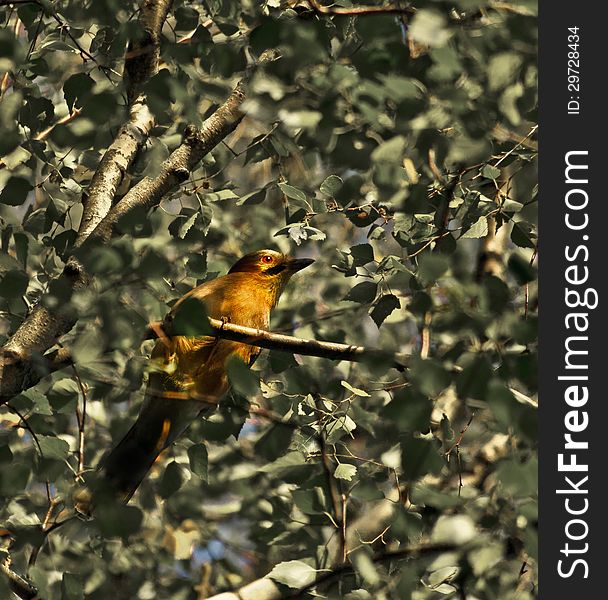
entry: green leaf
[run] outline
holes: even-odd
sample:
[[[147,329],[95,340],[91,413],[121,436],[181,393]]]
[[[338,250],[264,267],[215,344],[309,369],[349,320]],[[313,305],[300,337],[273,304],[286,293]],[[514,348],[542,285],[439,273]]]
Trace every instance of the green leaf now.
[[[130,506],[124,505],[114,502],[108,502],[98,505],[95,511],[96,523],[102,535],[109,538],[119,536],[125,538],[139,531],[143,520],[143,515],[140,509],[135,506]]]
[[[3,204],[11,206],[21,206],[25,201],[27,196],[33,187],[29,181],[22,177],[18,176],[11,176],[0,194],[0,204]]]
[[[169,274],[171,267],[169,260],[160,252],[152,248],[148,248],[141,259],[138,269],[144,279],[158,278]]]
[[[323,182],[320,187],[321,193],[325,195],[333,198],[340,190],[343,184],[343,180],[339,177],[335,175],[329,175]]]
[[[289,426],[276,423],[269,430],[264,433],[255,445],[255,454],[271,461],[276,459],[287,451],[293,438],[294,430]]]
[[[475,239],[479,238],[484,237],[488,234],[488,224],[486,216],[480,216],[475,223],[474,223],[461,235],[461,239]]]
[[[236,203],[237,206],[249,206],[256,205],[261,203],[265,200],[266,194],[266,188],[261,188],[263,189],[255,190],[241,197]]]
[[[446,20],[443,15],[433,10],[422,9],[417,11],[412,20],[409,30],[412,39],[419,43],[433,47],[439,47],[445,45],[451,35],[446,26]]]
[[[352,435],[352,433],[357,427],[357,425],[349,415],[345,414],[345,415],[340,416],[335,420],[326,425],[327,442],[331,444],[335,443],[346,435]]]
[[[350,247],[350,253],[353,257],[354,261],[354,266],[363,266],[369,263],[374,261],[374,254],[372,246],[369,244],[361,244]]]
[[[495,180],[499,178],[501,173],[500,169],[490,164],[486,164],[482,169],[482,174],[485,178]]]
[[[377,585],[380,581],[380,577],[374,563],[367,552],[363,551],[353,553],[351,560],[355,569],[358,574],[364,581],[367,585],[372,587]]]
[[[294,357],[294,355],[287,352],[277,351],[270,350],[268,357],[271,369],[273,373],[281,373],[293,367],[297,367],[298,364]]]
[[[213,329],[209,323],[206,308],[203,302],[195,296],[190,296],[179,303],[175,310],[170,324],[171,334],[197,338],[215,333]]]
[[[227,189],[223,189],[225,190],[220,190],[216,192],[209,192],[204,195],[205,199],[212,202],[217,202],[227,200],[238,199],[239,197],[233,190]]]
[[[208,452],[205,444],[201,443],[189,447],[187,453],[188,455],[190,468],[192,472],[205,482],[208,481]]]
[[[501,211],[504,213],[508,213],[513,214],[521,211],[524,206],[523,204],[514,200],[510,199],[506,199],[501,206]]]
[[[417,357],[411,361],[409,372],[413,382],[418,389],[424,394],[429,397],[437,397],[451,382],[451,375],[443,366],[441,362],[431,358],[423,359]]]
[[[437,475],[444,466],[444,462],[439,453],[435,440],[430,440],[409,436],[401,443],[402,453],[402,468],[407,481],[414,481],[428,474]]]
[[[354,394],[361,397],[370,397],[370,394],[363,390],[353,387],[347,382],[343,380],[343,381],[340,382],[342,386],[350,391]]]
[[[536,246],[536,235],[535,228],[529,223],[522,221],[514,222],[511,234],[511,239],[516,246],[523,248],[530,248],[534,249]]]
[[[21,411],[25,410],[26,411],[30,410],[37,414],[48,416],[52,415],[52,411],[47,396],[34,389],[29,389],[12,398],[11,406]]]
[[[365,281],[354,286],[343,299],[363,304],[367,304],[372,302],[376,296],[377,290],[377,284],[370,281]]]
[[[401,431],[406,432],[423,431],[428,429],[430,424],[430,419],[433,408],[433,404],[431,400],[421,392],[410,387],[399,389],[394,395],[394,399],[381,409],[381,417],[389,422],[394,424]]]
[[[336,467],[334,473],[334,477],[338,479],[343,479],[348,481],[352,481],[357,472],[356,466],[350,464],[342,463]]]
[[[179,226],[178,231],[178,237],[183,240],[187,234],[194,225],[199,216],[200,212],[195,212]]]
[[[508,51],[494,55],[490,60],[487,68],[489,89],[494,91],[505,87],[514,81],[520,69],[522,62],[522,57],[517,53]]]
[[[374,307],[370,314],[379,329],[385,320],[393,311],[398,309],[401,307],[399,298],[392,294],[384,294],[374,306]]]
[[[373,596],[366,590],[362,589],[358,589],[348,593],[344,596],[344,600],[373,600]]]
[[[80,575],[64,572],[62,577],[61,592],[61,600],[81,600],[84,596],[84,583]]]
[[[440,510],[451,509],[462,505],[465,501],[464,497],[460,497],[455,493],[451,493],[438,491],[428,486],[417,483],[412,486],[410,498],[414,504],[434,507]]]
[[[88,251],[84,259],[85,265],[87,269],[96,275],[106,275],[122,271],[124,267],[123,260],[118,251],[109,247],[95,247]]]
[[[529,261],[517,254],[513,253],[509,258],[508,265],[509,270],[513,275],[520,286],[533,281],[536,279],[536,271]]]
[[[316,127],[323,116],[321,112],[306,110],[279,110],[278,115],[281,120],[286,127],[299,128],[312,128]]]
[[[414,100],[422,97],[425,92],[425,86],[419,80],[392,74],[390,76],[384,75],[379,75],[384,86],[384,90],[389,98],[395,101],[400,102],[404,100]]]
[[[186,479],[183,467],[173,460],[167,466],[163,474],[159,487],[159,492],[162,498],[168,498],[181,488]]]
[[[4,445],[4,439],[0,445],[0,465],[5,466],[11,463],[13,459],[13,454],[8,445]]]
[[[11,270],[4,273],[0,282],[0,297],[8,299],[17,298],[23,296],[25,293],[29,284],[28,274],[21,270]]]
[[[44,458],[51,458],[61,460],[67,459],[69,448],[68,443],[61,439],[50,436],[37,435],[37,438],[40,449]]]
[[[506,460],[500,463],[496,472],[497,477],[507,494],[516,498],[521,498],[535,496],[538,492],[538,462],[535,458],[531,458],[527,461],[522,463],[518,460]]]
[[[29,480],[31,474],[31,470],[30,466],[22,463],[13,462],[8,469],[5,465],[0,471],[0,496],[7,497],[12,497],[23,494]]]
[[[75,410],[80,392],[78,385],[75,381],[69,378],[62,378],[54,383],[47,393],[48,400],[54,411],[60,414],[70,414]]]
[[[406,139],[402,136],[396,136],[381,144],[372,152],[371,157],[372,161],[376,163],[380,163],[384,162],[401,164],[406,144]]]
[[[278,186],[281,190],[287,197],[300,202],[301,204],[310,208],[307,199],[306,194],[299,189],[290,185],[283,183],[279,183]]]
[[[293,560],[292,561],[282,562],[275,566],[268,575],[270,578],[291,588],[303,588],[313,583],[317,576],[317,571],[309,565],[301,561]]]
[[[482,287],[483,291],[482,304],[483,308],[496,315],[503,313],[508,307],[510,300],[510,290],[506,283],[499,278],[489,275],[483,280]]]
[[[190,7],[179,6],[175,10],[175,16],[176,20],[175,29],[178,31],[185,31],[189,32],[196,29],[198,25],[200,16],[198,12],[194,8]]]
[[[83,106],[85,101],[89,96],[91,91],[95,84],[95,81],[88,75],[84,73],[76,73],[78,74],[71,75],[65,82],[63,86],[64,97],[70,113],[71,114],[76,104],[81,107]]]
[[[462,371],[458,376],[456,383],[457,393],[461,399],[473,398],[485,400],[488,383],[492,375],[492,368],[487,358],[482,355],[472,357],[472,361],[464,367]]]
[[[317,487],[312,489],[297,489],[292,491],[292,496],[295,504],[299,510],[305,514],[322,514],[326,511],[325,500],[321,487]]]
[[[449,258],[443,255],[437,254],[422,254],[418,260],[419,265],[417,277],[423,287],[426,287],[435,283],[449,268]]]
[[[298,245],[300,245],[302,241],[309,239],[318,240],[323,240],[327,237],[324,232],[318,229],[312,227],[306,226],[302,223],[297,223],[297,224],[284,227],[278,230],[274,235],[275,237],[282,235],[288,236]]]
[[[228,375],[231,384],[238,393],[246,398],[253,399],[260,391],[259,377],[238,357],[231,357],[226,364],[226,368]]]
[[[475,548],[467,553],[469,564],[473,567],[473,571],[477,577],[483,576],[483,574],[503,560],[503,554],[504,550],[501,541],[494,541],[477,548]]]
[[[464,544],[472,540],[477,534],[477,529],[474,521],[470,516],[461,514],[455,515],[441,515],[436,522],[431,535],[431,539],[436,543],[450,543],[458,545]]]

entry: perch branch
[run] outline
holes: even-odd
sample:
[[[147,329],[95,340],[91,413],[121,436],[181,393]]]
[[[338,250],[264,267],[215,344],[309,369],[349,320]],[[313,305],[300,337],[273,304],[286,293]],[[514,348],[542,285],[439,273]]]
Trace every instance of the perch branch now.
[[[217,319],[209,318],[209,322],[214,331],[214,336],[263,348],[335,360],[344,360],[354,362],[363,362],[369,360],[382,360],[390,362],[390,366],[402,371],[407,368],[409,361],[409,355],[395,355],[380,349],[339,343],[305,339],[224,322]],[[151,339],[159,337],[159,322],[149,324],[145,339]]]

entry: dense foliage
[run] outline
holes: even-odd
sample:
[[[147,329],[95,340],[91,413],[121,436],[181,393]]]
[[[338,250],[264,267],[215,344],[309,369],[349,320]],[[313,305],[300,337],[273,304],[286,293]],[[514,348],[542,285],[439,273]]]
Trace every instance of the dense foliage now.
[[[118,222],[110,239],[79,254],[92,282],[71,292],[60,277],[74,246],[90,179],[127,115],[128,81],[122,78],[126,44],[137,32],[137,2],[42,0],[1,6],[0,55],[0,230],[0,341],[8,340],[37,301],[78,318],[75,326],[58,340],[74,360],[11,399],[0,410],[0,523],[5,543],[0,558],[31,580],[43,598],[206,598],[270,574],[283,597],[366,599],[528,599],[535,596],[537,547],[536,374],[536,3],[532,0],[416,0],[412,11],[356,14],[344,0],[327,9],[318,2],[175,1],[162,31],[160,66],[142,87],[156,124],[115,194],[117,199],[142,178],[155,176],[190,124],[198,127],[246,75],[249,79],[242,123],[155,206],[135,209]],[[233,369],[234,391],[210,418],[197,423],[158,461],[129,505],[100,506],[93,519],[72,518],[75,479],[91,470],[134,421],[142,400],[151,341],[142,341],[147,322],[164,317],[172,302],[201,281],[224,273],[240,254],[269,246],[317,261],[293,278],[273,315],[272,329],[302,337],[364,345],[413,356],[401,372],[387,361],[354,363],[265,351],[251,372]],[[273,50],[273,61],[257,64],[264,51]],[[11,594],[1,579],[0,597]]]

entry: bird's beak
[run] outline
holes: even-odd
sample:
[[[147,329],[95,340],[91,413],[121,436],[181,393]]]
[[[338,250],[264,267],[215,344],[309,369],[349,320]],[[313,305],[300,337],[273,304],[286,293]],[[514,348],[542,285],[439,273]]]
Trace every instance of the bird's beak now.
[[[312,264],[314,260],[309,258],[305,258],[299,259],[289,258],[286,262],[287,269],[292,272],[296,272],[307,267]]]

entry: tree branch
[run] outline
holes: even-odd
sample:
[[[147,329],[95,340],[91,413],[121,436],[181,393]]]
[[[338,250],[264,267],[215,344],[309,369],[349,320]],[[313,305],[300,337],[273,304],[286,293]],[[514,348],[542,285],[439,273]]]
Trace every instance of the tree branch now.
[[[38,594],[38,590],[24,578],[15,572],[10,567],[10,559],[7,557],[4,561],[0,562],[0,571],[7,577],[10,589],[20,598],[27,600],[32,600],[36,598]]]
[[[308,4],[315,13],[333,16],[352,16],[376,14],[403,14],[410,15],[414,13],[415,9],[411,7],[401,7],[393,5],[379,6],[363,6],[351,7],[325,6],[316,0],[308,0]]]
[[[160,56],[160,43],[162,27],[173,0],[145,0],[141,8],[139,22],[141,30],[136,39],[131,41],[125,57],[124,78],[130,109],[128,121],[122,125],[114,140],[102,158],[83,199],[84,209],[76,243],[77,248],[82,244],[110,210],[118,187],[139,152],[145,143],[154,124],[154,118],[147,106],[145,96],[141,95],[140,91],[144,83],[157,72]]]
[[[117,221],[137,207],[150,208],[158,204],[165,195],[189,177],[190,173],[206,155],[230,133],[236,128],[243,116],[240,108],[245,98],[245,85],[241,81],[222,105],[205,121],[200,129],[190,126],[186,128],[182,143],[162,164],[158,175],[153,178],[146,177],[136,184],[110,211],[93,232],[92,236],[106,241],[110,239],[114,227]]]
[[[24,4],[28,4],[32,3],[36,4],[40,4],[39,0],[0,0],[0,7],[7,6]]]
[[[74,314],[64,308],[51,308],[41,302],[35,306],[10,339],[6,342],[0,354],[0,402],[4,402],[14,395],[34,384],[51,371],[52,367],[43,355],[55,342],[58,337],[70,330],[76,320]],[[89,280],[83,268],[77,261],[67,263],[61,278],[68,289],[75,291],[87,286]]]
[[[139,182],[115,205],[92,233],[91,237],[105,241],[110,239],[115,225],[123,217],[136,208],[148,209],[158,204],[165,195],[187,179],[203,158],[237,127],[244,115],[240,109],[245,99],[248,75],[237,84],[228,98],[205,120],[200,129],[193,126],[187,126],[182,143],[161,165],[159,174],[153,178],[146,177]],[[268,63],[279,58],[274,51],[268,50],[260,56],[258,64]]]
[[[409,355],[395,355],[380,349],[330,342],[305,339],[287,335],[225,322],[217,319],[209,318],[209,322],[214,331],[214,335],[221,338],[239,342],[263,348],[335,360],[344,360],[354,362],[363,362],[371,360],[381,360],[390,362],[390,366],[402,371],[408,367]],[[158,327],[160,323],[149,324],[145,339],[151,339],[159,337]]]
[[[74,312],[68,309],[52,308],[40,302],[28,315],[0,352],[0,402],[4,402],[14,395],[36,383],[49,372],[48,365],[43,355],[55,342],[57,338],[69,331],[77,321]],[[131,106],[130,119],[120,130],[116,138],[102,159],[90,185],[87,195],[83,197],[84,211],[78,234],[76,245],[80,246],[110,210],[116,190],[128,168],[143,145],[153,124],[153,119],[141,97]],[[127,55],[125,69],[139,74],[127,83],[127,89],[133,91],[157,71],[161,28],[173,0],[144,0],[140,14],[140,23],[143,33],[133,44],[133,48],[150,49],[143,52],[149,57],[136,68],[128,67],[132,59]],[[88,286],[90,279],[81,264],[73,256],[68,261],[58,284],[66,286],[72,292]]]

